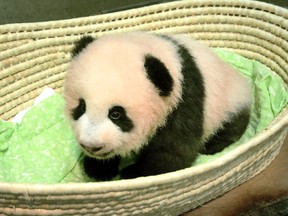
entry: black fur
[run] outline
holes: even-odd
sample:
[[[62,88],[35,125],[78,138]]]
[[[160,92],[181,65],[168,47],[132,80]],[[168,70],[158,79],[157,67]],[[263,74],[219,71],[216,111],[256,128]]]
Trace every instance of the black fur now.
[[[85,100],[81,98],[80,100],[79,98],[79,103],[77,107],[76,108],[72,110],[72,116],[75,121],[77,120],[85,113],[86,109],[86,105]]]
[[[134,164],[125,168],[121,173],[121,178],[132,178],[140,176],[144,176],[153,175],[170,172],[189,167],[195,159],[200,151],[204,148],[200,142],[203,132],[203,111],[205,92],[203,78],[193,58],[187,49],[173,40],[167,37],[164,37],[177,45],[179,49],[179,56],[182,62],[182,73],[184,77],[183,84],[182,99],[179,103],[178,107],[168,116],[166,125],[158,130],[156,134],[149,143],[142,151]]]
[[[108,115],[111,121],[115,124],[120,127],[120,129],[124,132],[130,132],[133,128],[134,126],[132,120],[127,116],[126,111],[123,107],[119,106],[114,106],[109,110],[109,114]]]
[[[150,55],[146,55],[145,57],[145,61],[144,66],[146,70],[148,77],[150,80],[155,86],[159,91],[159,95],[162,96],[169,96],[172,90],[173,86],[173,80],[169,72],[164,63],[162,63],[159,59],[155,57]]]
[[[120,159],[121,158],[117,157],[110,159],[103,160],[99,160],[86,156],[83,159],[82,163],[83,165],[84,171],[89,177],[97,180],[104,181],[110,180],[116,176],[119,172],[118,168]]]
[[[249,108],[245,108],[240,111],[236,113],[228,114],[232,115],[231,120],[228,122],[224,123],[223,128],[222,128],[205,143],[205,149],[206,149],[204,153],[209,154],[213,154],[221,151],[226,147],[240,139],[240,138],[245,131],[249,122],[250,114],[250,110]]]
[[[87,45],[93,42],[94,40],[94,38],[90,36],[83,36],[81,39],[76,42],[73,50],[72,51],[72,57],[74,57],[78,55],[83,49],[87,47]]]

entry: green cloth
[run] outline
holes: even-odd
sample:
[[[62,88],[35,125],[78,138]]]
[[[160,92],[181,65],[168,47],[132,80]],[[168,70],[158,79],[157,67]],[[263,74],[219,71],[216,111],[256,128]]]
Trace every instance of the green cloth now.
[[[21,124],[9,122],[0,121],[0,182],[11,182],[48,183],[54,183],[61,182],[73,169],[81,153],[81,151],[67,122],[64,115],[64,99],[58,94],[51,96],[29,110],[23,118]]]
[[[24,117],[21,123],[0,121],[0,182],[39,183],[80,182],[85,182],[85,178],[78,163],[81,156],[81,151],[76,141],[72,131],[64,115],[64,101],[62,95],[56,94],[46,99],[30,109]],[[223,59],[241,72],[249,81],[253,87],[254,99],[253,110],[251,120],[248,128],[245,133],[239,141],[225,149],[221,152],[211,156],[200,155],[193,165],[198,165],[210,161],[227,153],[242,143],[250,139],[257,133],[267,127],[270,123],[288,103],[288,94],[284,87],[282,80],[268,68],[256,61],[249,60],[239,55],[220,49],[215,49],[215,52]]]

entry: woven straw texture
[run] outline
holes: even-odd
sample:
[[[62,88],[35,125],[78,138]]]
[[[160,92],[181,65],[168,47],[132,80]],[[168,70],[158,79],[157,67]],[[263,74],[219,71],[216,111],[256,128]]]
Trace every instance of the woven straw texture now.
[[[11,119],[14,115],[31,104],[33,100],[42,90],[45,86],[49,86],[61,92],[66,69],[69,65],[71,48],[74,41],[84,34],[88,33],[97,36],[117,32],[138,30],[173,33],[186,33],[206,43],[212,47],[222,47],[261,62],[280,75],[287,87],[288,77],[287,73],[288,63],[288,11],[282,8],[264,3],[246,0],[195,0],[167,3],[115,13],[75,19],[29,24],[12,24],[0,26],[0,118],[6,120]],[[136,215],[177,215],[196,207],[230,190],[254,176],[268,166],[278,153],[287,134],[288,114],[287,106],[267,129],[248,142],[242,145],[230,153],[210,163],[162,175],[121,181],[96,183],[58,184],[54,185],[20,184],[0,183],[0,213],[4,215]]]

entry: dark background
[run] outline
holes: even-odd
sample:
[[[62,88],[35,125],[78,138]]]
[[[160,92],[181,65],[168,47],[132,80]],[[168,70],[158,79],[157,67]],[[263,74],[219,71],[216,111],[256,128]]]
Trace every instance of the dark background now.
[[[64,19],[87,16],[129,9],[144,6],[160,3],[172,1],[173,0],[0,0],[0,24],[14,23],[33,22],[46,21]],[[288,0],[260,0],[266,2],[288,8]]]

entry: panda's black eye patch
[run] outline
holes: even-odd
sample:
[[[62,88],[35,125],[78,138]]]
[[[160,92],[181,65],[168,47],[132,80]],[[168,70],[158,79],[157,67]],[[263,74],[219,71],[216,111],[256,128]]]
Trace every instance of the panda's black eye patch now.
[[[132,130],[134,126],[132,120],[127,116],[126,111],[123,107],[119,106],[115,106],[110,109],[109,108],[109,112],[108,116],[111,121],[115,124],[120,127],[120,129],[124,132],[128,132]]]
[[[85,100],[81,98],[80,100],[79,98],[79,103],[77,107],[76,108],[72,110],[72,116],[75,121],[77,120],[85,113],[86,109],[86,104]]]

